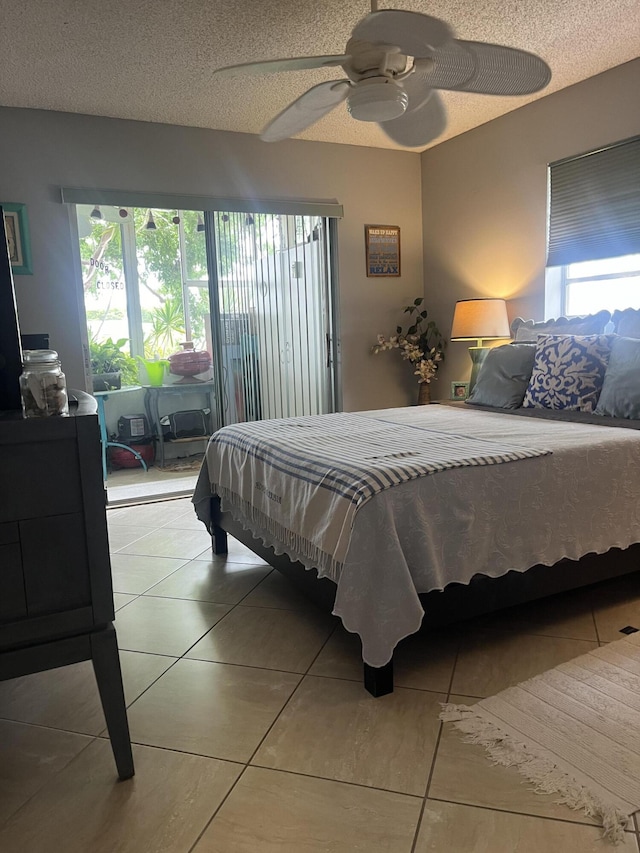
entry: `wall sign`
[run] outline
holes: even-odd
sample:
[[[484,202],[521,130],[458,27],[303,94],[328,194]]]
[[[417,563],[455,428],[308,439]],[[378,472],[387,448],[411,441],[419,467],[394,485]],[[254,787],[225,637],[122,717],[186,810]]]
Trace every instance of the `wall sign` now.
[[[399,226],[377,225],[365,225],[366,271],[367,277],[395,277],[400,276],[400,230]]]

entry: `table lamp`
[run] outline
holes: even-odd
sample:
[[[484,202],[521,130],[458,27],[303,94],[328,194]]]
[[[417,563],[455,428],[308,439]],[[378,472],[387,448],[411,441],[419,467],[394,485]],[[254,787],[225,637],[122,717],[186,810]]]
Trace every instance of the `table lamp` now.
[[[505,300],[497,298],[474,298],[457,301],[455,307],[451,335],[451,341],[466,340],[476,340],[476,346],[469,347],[469,352],[472,362],[472,369],[469,386],[469,391],[473,389],[482,362],[488,351],[483,345],[483,341],[510,338],[510,329]]]

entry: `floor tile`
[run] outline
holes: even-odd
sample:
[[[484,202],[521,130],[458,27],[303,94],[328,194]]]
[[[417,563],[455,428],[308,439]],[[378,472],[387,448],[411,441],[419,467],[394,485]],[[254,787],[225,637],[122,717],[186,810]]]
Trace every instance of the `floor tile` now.
[[[61,770],[83,749],[91,742],[91,738],[82,735],[42,728],[21,723],[0,720],[0,826],[41,788],[45,784]]]
[[[440,705],[452,685],[451,701],[468,704],[595,647],[598,638],[592,613],[595,609],[600,641],[618,640],[620,626],[640,624],[640,573],[484,617],[453,629],[415,635],[400,643],[394,654],[395,692],[375,700],[363,689],[360,640],[247,548],[229,536],[229,555],[211,555],[210,539],[188,499],[108,510],[118,634],[137,774],[131,782],[118,782],[90,661],[0,684],[0,850],[4,853],[253,853],[356,853],[552,853],[639,852],[634,831],[618,849],[600,840],[601,831],[588,816],[553,802],[556,795],[538,795],[515,769],[492,765],[484,748],[466,743],[452,725],[439,723]],[[433,771],[417,846],[412,847],[433,762]]]
[[[127,594],[115,592],[113,596],[114,600],[114,606],[116,612],[127,604],[134,600],[138,596],[131,594]]]
[[[604,853],[614,850],[618,853],[637,853],[638,849],[635,835],[626,832],[624,842],[615,847],[603,840],[600,828],[477,808],[450,803],[427,801],[416,846],[415,853],[499,853],[553,853]]]
[[[100,739],[88,747],[48,784],[43,787],[0,831],[0,848],[5,853],[45,853],[50,850],[68,853],[152,853],[186,853],[194,843],[212,815],[239,775],[240,766],[207,758],[145,747],[134,747],[135,778],[124,782],[118,782],[109,743]]]
[[[299,682],[299,676],[265,670],[183,659],[179,661],[128,710],[132,740],[138,742],[237,761],[247,761]]]
[[[203,523],[196,515],[192,504],[190,510],[178,517],[172,519],[162,526],[172,528],[196,530],[206,530],[206,529]]]
[[[306,607],[313,603],[308,596],[304,595],[299,589],[279,572],[275,570],[267,577],[248,595],[242,604],[253,606],[295,610],[302,606]]]
[[[400,687],[408,687],[446,693],[449,689],[459,640],[453,632],[416,634],[401,642],[394,652],[394,685]],[[363,667],[360,637],[349,632],[340,624],[320,653],[309,671],[309,675],[318,675],[362,681],[363,677]]]
[[[601,601],[602,603],[594,605],[594,613],[599,640],[604,643],[611,643],[621,639],[625,635],[620,633],[620,629],[629,626],[640,630],[640,595],[636,594],[620,601],[617,596],[605,597]]]
[[[253,767],[248,767],[195,848],[194,853],[315,853],[352,853],[359,850],[368,853],[410,853],[423,800],[404,795]]]
[[[111,523],[108,528],[109,549],[112,554],[116,552],[146,535],[153,533],[155,528],[151,527],[146,527],[128,526]]]
[[[110,510],[107,515],[108,522],[131,526],[152,527],[160,527],[168,522],[185,514],[189,510],[190,501],[185,499],[154,502]]]
[[[105,723],[92,665],[90,661],[84,662],[0,682],[0,717],[75,732],[96,735],[105,729]],[[120,658],[126,702],[130,703],[172,665],[176,658],[134,652],[120,651]]]
[[[208,601],[225,604],[234,605],[241,601],[271,571],[270,567],[258,565],[254,563],[245,564],[233,562],[221,564],[215,561],[193,560],[147,591],[149,595]]]
[[[119,647],[122,649],[168,655],[181,656],[231,609],[228,605],[164,598],[143,596],[136,599],[119,612],[116,624]]]
[[[596,647],[598,643],[588,641],[508,632],[477,629],[462,637],[452,685],[453,692],[474,696],[489,696],[564,662],[583,654]]]
[[[557,794],[539,794],[534,791],[530,782],[513,767],[506,767],[493,764],[484,747],[464,742],[464,736],[450,723],[444,723],[442,730],[428,794],[430,798],[540,816],[589,824],[598,823],[580,811],[574,811],[563,805],[556,803]],[[469,697],[453,695],[449,700],[456,704],[473,705],[476,700]]]
[[[304,673],[310,665],[335,627],[335,618],[315,608],[310,608],[304,612],[238,605],[190,650],[186,657],[250,666]]]
[[[257,563],[263,565],[267,565],[264,560],[232,536],[228,536],[228,553],[224,555],[212,555],[211,542],[209,541],[208,547],[199,554],[195,559],[204,560],[209,560],[213,558],[222,561],[238,562],[247,563]]]
[[[362,685],[348,681],[306,676],[271,730],[252,761],[256,765],[382,788],[407,794],[424,795],[439,726],[438,716],[443,695],[397,687],[392,694],[376,699],[369,695]]]
[[[597,637],[592,610],[592,601],[590,593],[585,590],[579,590],[564,594],[547,597],[527,604],[507,609],[482,618],[479,622],[488,625],[493,625],[499,628],[516,630],[520,633],[542,635],[596,641]]]
[[[122,549],[119,553],[179,558],[184,559],[192,559],[202,553],[205,548],[210,547],[210,536],[204,528],[200,531],[175,529],[165,527],[154,530]]]
[[[109,525],[118,521],[124,519],[128,507],[107,507],[106,515],[107,525]]]
[[[112,577],[114,591],[137,595],[142,593],[187,563],[187,559],[173,559],[165,557],[135,556],[133,555],[111,554]]]

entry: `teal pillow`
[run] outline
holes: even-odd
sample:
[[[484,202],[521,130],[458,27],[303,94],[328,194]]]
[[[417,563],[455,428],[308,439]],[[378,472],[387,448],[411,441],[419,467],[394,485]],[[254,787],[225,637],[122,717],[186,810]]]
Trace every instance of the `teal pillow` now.
[[[533,371],[523,402],[523,408],[541,408],[593,412],[597,405],[609,359],[613,335],[572,336],[539,335],[537,343]]]
[[[482,363],[475,385],[467,402],[471,404],[511,409],[520,407],[527,389],[533,367],[536,348],[534,343],[513,343],[492,348],[486,355]]]
[[[601,394],[595,412],[601,415],[624,418],[640,419],[640,340],[626,337],[616,337],[613,343],[609,362],[605,375]]]

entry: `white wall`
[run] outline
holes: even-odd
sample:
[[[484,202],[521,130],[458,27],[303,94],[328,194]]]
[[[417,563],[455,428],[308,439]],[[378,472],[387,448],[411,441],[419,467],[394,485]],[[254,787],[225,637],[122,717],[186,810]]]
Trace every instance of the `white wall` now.
[[[69,218],[58,192],[61,186],[90,187],[215,196],[336,200],[344,206],[344,216],[339,225],[339,260],[344,406],[347,411],[407,404],[416,390],[406,366],[393,356],[373,358],[369,350],[378,332],[389,333],[396,325],[403,305],[423,289],[420,154],[293,140],[269,145],[250,135],[43,111],[0,108],[0,201],[26,203],[31,233],[34,276],[15,276],[21,332],[50,332],[52,347],[59,351],[70,387],[82,387],[83,378],[78,297],[76,293]],[[365,273],[364,224],[399,224],[402,232],[402,278],[367,278]]]
[[[425,301],[444,334],[449,336],[455,300],[477,296],[498,296],[506,298],[511,319],[517,315],[544,319],[544,273],[546,257],[547,163],[585,152],[640,133],[640,58],[534,102],[422,153]],[[468,343],[449,343],[446,361],[433,390],[438,397],[449,397],[449,381],[468,379],[471,365],[467,351]]]

